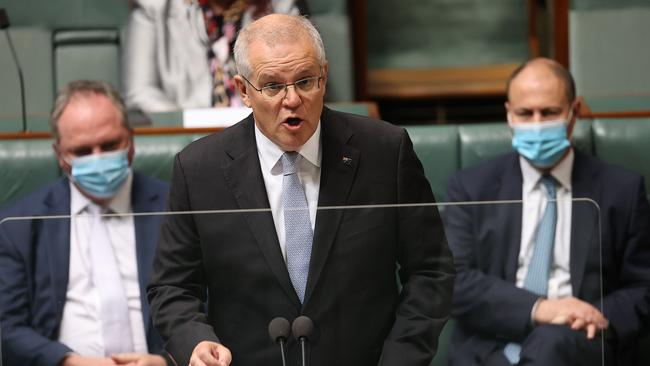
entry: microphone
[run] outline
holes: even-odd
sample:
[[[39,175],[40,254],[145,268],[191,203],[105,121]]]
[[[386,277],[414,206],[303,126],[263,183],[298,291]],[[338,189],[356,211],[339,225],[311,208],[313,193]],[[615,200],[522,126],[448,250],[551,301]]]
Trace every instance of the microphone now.
[[[275,317],[269,324],[268,329],[269,335],[272,341],[280,345],[280,349],[282,358],[282,365],[286,366],[286,360],[285,349],[284,347],[290,333],[290,325],[288,320],[282,317]]]
[[[9,21],[8,16],[4,8],[0,8],[0,29],[4,30],[11,53],[18,72],[20,86],[21,98],[21,106],[22,126],[23,132],[27,131],[26,114],[25,87],[22,70],[19,63],[17,55],[10,37],[8,28],[10,24]]]
[[[311,319],[307,316],[301,315],[294,320],[292,326],[292,331],[294,338],[298,340],[300,344],[301,350],[302,366],[307,366],[307,361],[306,346],[314,330],[314,325]]]

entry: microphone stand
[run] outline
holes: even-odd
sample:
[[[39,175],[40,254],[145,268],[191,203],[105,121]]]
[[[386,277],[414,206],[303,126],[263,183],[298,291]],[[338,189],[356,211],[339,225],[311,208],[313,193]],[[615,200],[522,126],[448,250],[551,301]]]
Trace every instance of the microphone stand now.
[[[286,361],[285,350],[285,341],[282,337],[278,342],[280,346],[281,351],[282,365],[285,366],[287,365]],[[0,366],[2,366],[1,364]]]
[[[0,29],[5,29],[5,35],[15,64],[18,72],[19,82],[20,86],[21,102],[22,131],[27,132],[26,111],[25,88],[23,75],[17,55],[9,33],[9,22],[6,13],[5,9],[0,9]]]

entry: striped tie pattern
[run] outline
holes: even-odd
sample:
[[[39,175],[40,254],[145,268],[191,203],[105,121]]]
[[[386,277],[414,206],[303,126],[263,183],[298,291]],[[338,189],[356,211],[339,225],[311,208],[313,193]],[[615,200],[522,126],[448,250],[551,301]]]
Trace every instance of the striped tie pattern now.
[[[283,177],[283,186],[282,197],[284,214],[285,238],[287,268],[294,288],[301,302],[303,304],[309,268],[313,237],[308,206],[304,190],[296,173],[296,162],[299,154],[295,152],[286,152],[282,155]]]
[[[555,236],[557,216],[557,208],[555,180],[549,175],[543,175],[539,182],[546,188],[547,196],[547,202],[546,207],[537,229],[536,240],[533,253],[524,282],[523,287],[528,290],[541,296],[546,296],[548,288],[548,282],[552,258]],[[504,354],[511,364],[518,364],[520,357],[521,345],[516,343],[508,343],[504,349]]]

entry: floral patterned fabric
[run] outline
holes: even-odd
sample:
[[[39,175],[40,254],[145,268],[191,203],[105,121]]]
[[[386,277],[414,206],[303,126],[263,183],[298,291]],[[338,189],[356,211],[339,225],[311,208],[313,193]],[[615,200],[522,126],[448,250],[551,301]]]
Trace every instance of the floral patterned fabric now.
[[[233,48],[237,33],[242,25],[242,18],[250,5],[244,0],[237,0],[226,10],[221,14],[214,14],[208,0],[198,0],[203,13],[210,46],[207,54],[210,71],[213,80],[212,99],[212,105],[216,107],[242,106],[242,102],[234,83],[234,77],[237,73],[233,55]],[[256,12],[257,17],[269,14],[270,10]]]

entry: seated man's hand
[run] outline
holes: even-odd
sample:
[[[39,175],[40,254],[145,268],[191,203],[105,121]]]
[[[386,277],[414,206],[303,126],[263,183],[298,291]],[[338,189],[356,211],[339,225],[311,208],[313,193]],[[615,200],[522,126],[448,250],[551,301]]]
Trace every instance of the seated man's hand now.
[[[588,339],[593,339],[597,331],[606,329],[608,326],[608,321],[600,311],[590,304],[574,297],[569,298],[557,299],[552,300],[544,299],[539,302],[534,314],[533,313],[534,321],[538,324],[565,324],[570,326],[574,330],[586,330]]]
[[[117,365],[111,358],[87,357],[76,354],[69,354],[61,361],[60,366],[98,366]]]
[[[166,366],[167,363],[163,357],[159,355],[146,354],[140,353],[125,353],[121,354],[118,354],[110,356],[117,365],[138,366]]]
[[[229,366],[232,358],[231,353],[228,348],[218,343],[207,341],[202,341],[193,350],[190,360],[190,366]]]

